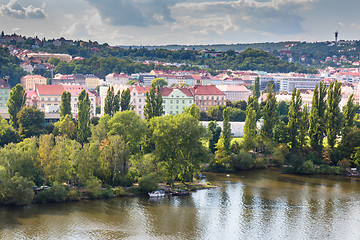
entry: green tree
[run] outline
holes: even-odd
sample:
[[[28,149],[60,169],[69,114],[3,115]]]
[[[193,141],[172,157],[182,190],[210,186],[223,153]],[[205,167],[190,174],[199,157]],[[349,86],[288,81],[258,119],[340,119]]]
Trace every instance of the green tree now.
[[[18,174],[16,174],[16,175],[9,179],[5,179],[5,181],[1,181],[0,184],[0,204],[7,205],[29,205],[33,199],[34,193],[35,192],[31,189],[34,185],[33,181],[29,181],[23,177]]]
[[[263,135],[264,136],[268,138],[272,138],[273,134],[273,130],[276,123],[277,123],[278,119],[277,107],[275,94],[273,92],[273,85],[271,85],[267,94],[266,104],[264,108],[263,109],[263,117],[264,121],[263,124],[261,131]]]
[[[21,84],[17,84],[12,90],[10,93],[10,97],[8,100],[7,104],[10,122],[11,126],[15,129],[18,129],[18,120],[17,115],[20,110],[25,106],[26,100],[26,94],[24,89]]]
[[[200,119],[200,109],[194,104],[192,104],[192,105],[184,110],[184,112],[186,112],[190,114],[196,119],[199,121]]]
[[[73,140],[76,139],[77,133],[77,128],[70,115],[67,115],[59,121],[54,124],[54,128],[53,133],[55,136],[60,135],[65,136],[68,138]]]
[[[301,148],[300,147],[300,145],[298,137],[299,136],[301,120],[301,110],[302,100],[300,95],[300,91],[295,88],[294,87],[292,94],[292,99],[291,99],[289,111],[288,116],[289,121],[287,127],[288,131],[289,143],[291,147],[293,150]]]
[[[128,85],[135,85],[137,82],[134,80],[130,80],[125,84]]]
[[[330,148],[333,148],[336,142],[337,135],[340,133],[341,123],[341,114],[339,105],[341,98],[341,82],[334,81],[336,82],[331,82],[328,91],[327,101],[328,105],[326,113],[327,125],[327,137]]]
[[[113,116],[113,112],[114,98],[115,98],[114,94],[114,90],[113,86],[110,86],[107,91],[107,93],[104,104],[104,114],[106,114],[112,116]]]
[[[77,140],[82,144],[88,142],[88,138],[91,136],[90,123],[90,101],[88,95],[88,93],[84,90],[83,89],[79,95],[78,100],[77,106],[78,104],[78,125]]]
[[[301,114],[301,119],[299,137],[298,135],[300,147],[304,150],[307,146],[307,139],[309,127],[309,119],[308,106],[306,105],[307,106],[303,106]]]
[[[61,103],[60,107],[59,112],[60,117],[63,118],[67,115],[69,115],[71,119],[72,115],[71,108],[71,96],[70,92],[64,91],[61,96]]]
[[[244,138],[243,136],[244,141],[244,145],[246,149],[250,149],[254,147],[257,134],[257,125],[256,127],[257,119],[257,113],[255,108],[259,105],[255,103],[257,102],[253,97],[249,97],[249,102],[246,109],[246,117],[244,127]]]
[[[121,98],[120,105],[121,111],[131,110],[130,100],[131,101],[130,89],[126,89],[124,92],[123,90],[121,94]]]
[[[210,121],[208,125],[208,130],[211,135],[210,136],[209,143],[209,147],[210,151],[214,154],[216,150],[215,146],[216,144],[219,140],[221,133],[221,127],[219,126],[217,126],[216,121]]]
[[[342,131],[342,139],[346,138],[348,133],[350,130],[354,125],[355,111],[355,107],[353,101],[353,94],[351,94],[343,111],[342,126],[341,133]]]
[[[0,117],[0,147],[2,147],[7,144],[13,142],[17,142],[19,139],[19,137],[16,131],[10,126],[6,120],[1,117],[1,114]]]
[[[165,87],[169,84],[168,83],[164,78],[156,78],[152,80],[152,83],[155,83],[155,85],[161,87],[159,88],[164,87]]]
[[[256,98],[256,100],[259,99],[260,95],[260,82],[259,77],[256,77],[254,83],[254,92],[253,94]]]
[[[115,113],[120,111],[121,95],[120,91],[119,89],[115,96],[114,97],[112,112],[114,116]]]
[[[146,94],[146,103],[144,107],[144,111],[145,119],[148,120],[149,120],[154,117],[158,116],[162,116],[163,112],[163,108],[162,104],[163,102],[162,97],[160,92],[160,88],[158,85],[157,87],[155,83],[152,83],[151,89]]]
[[[56,66],[60,63],[60,59],[55,57],[53,57],[49,59],[48,62],[49,63],[55,66]]]
[[[227,152],[229,155],[230,151],[230,145],[232,137],[231,134],[231,127],[229,118],[230,113],[229,112],[229,107],[228,107],[224,109],[223,114],[223,123],[222,136],[221,136],[223,139],[224,148]]]
[[[21,138],[28,138],[34,136],[38,136],[44,133],[45,133],[44,125],[45,121],[45,114],[34,106],[32,107],[27,106],[25,107],[24,107],[19,111],[17,115],[19,130],[19,134]]]

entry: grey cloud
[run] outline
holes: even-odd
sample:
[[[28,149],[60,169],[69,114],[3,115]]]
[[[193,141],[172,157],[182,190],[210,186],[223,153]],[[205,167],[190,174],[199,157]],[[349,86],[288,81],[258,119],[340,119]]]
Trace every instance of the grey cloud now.
[[[24,7],[17,3],[17,0],[10,0],[9,4],[0,5],[0,15],[3,15],[18,18],[45,18],[46,16],[45,10],[41,8],[37,8],[31,5]]]
[[[107,20],[110,24],[114,25],[123,26],[135,26],[144,27],[152,25],[159,25],[165,22],[173,22],[174,20],[171,15],[170,6],[175,4],[175,0],[100,0],[86,0],[99,11],[103,19]]]

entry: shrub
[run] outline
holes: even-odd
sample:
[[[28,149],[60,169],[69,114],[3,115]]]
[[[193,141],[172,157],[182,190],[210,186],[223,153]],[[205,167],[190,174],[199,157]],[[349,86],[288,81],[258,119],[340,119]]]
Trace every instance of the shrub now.
[[[284,165],[286,157],[289,153],[289,149],[287,145],[285,144],[281,144],[276,148],[275,149],[273,154],[272,163],[278,166]]]
[[[105,190],[101,190],[99,193],[99,197],[108,198],[110,198],[114,196],[114,194],[112,190],[111,189],[107,189]]]
[[[262,168],[266,168],[267,166],[267,160],[264,158],[256,158],[254,161],[253,168],[259,169]]]
[[[252,169],[254,166],[254,157],[252,153],[247,152],[243,150],[242,150],[237,154],[233,154],[232,157],[232,164],[234,169],[237,170],[245,170]]]
[[[147,192],[152,191],[157,189],[158,187],[157,177],[155,173],[151,173],[151,174],[146,175],[140,178],[138,182],[139,186],[139,190],[143,192]]]
[[[67,200],[70,201],[79,201],[81,197],[80,192],[75,190],[70,190],[67,195]]]
[[[115,187],[115,189],[113,191],[114,195],[117,196],[123,196],[128,195],[128,192],[123,188],[125,187],[117,186],[119,187]]]
[[[100,192],[99,188],[101,187],[101,180],[100,180],[96,177],[92,176],[86,183],[85,185],[86,187],[86,195],[90,198],[98,198],[100,196]]]
[[[315,172],[315,168],[312,161],[310,160],[308,160],[304,162],[297,170],[298,173],[305,174],[313,174]]]
[[[34,194],[34,192],[32,188],[34,185],[34,183],[21,176],[20,176],[16,172],[15,176],[10,179],[4,179],[4,182],[0,183],[0,204],[9,205],[28,205],[32,202]]]

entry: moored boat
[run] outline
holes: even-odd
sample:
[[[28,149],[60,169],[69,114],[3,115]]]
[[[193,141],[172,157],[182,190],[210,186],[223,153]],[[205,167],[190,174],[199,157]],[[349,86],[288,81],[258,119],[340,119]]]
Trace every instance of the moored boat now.
[[[165,192],[162,190],[158,190],[148,193],[150,197],[164,197],[165,196]]]

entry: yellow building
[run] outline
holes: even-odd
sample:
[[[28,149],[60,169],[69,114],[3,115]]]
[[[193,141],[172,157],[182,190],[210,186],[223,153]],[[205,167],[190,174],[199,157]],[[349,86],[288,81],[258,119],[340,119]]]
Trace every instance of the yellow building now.
[[[87,74],[89,75],[85,75],[85,88],[89,90],[94,90],[98,85],[99,87],[99,83],[100,79],[94,75],[92,74]]]
[[[27,75],[22,77],[21,76],[20,82],[24,89],[27,90],[34,91],[35,89],[35,85],[46,85],[46,78],[40,75]]]

